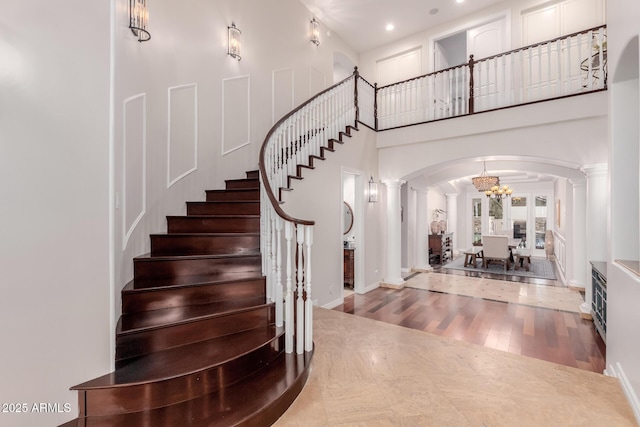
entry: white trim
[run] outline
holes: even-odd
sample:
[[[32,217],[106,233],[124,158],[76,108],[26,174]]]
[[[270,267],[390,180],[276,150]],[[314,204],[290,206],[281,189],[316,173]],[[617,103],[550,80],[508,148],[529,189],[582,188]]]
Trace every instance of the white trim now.
[[[198,90],[197,83],[168,87],[167,115],[167,189],[191,173],[197,170],[198,160]],[[186,171],[172,180],[171,179],[171,115],[172,111],[171,104],[171,94],[173,90],[187,89],[185,88],[194,88],[194,146],[194,164],[192,168]]]
[[[604,374],[618,379],[625,394],[632,409],[638,423],[640,424],[640,401],[631,383],[628,379],[622,367],[619,362],[616,361],[615,368],[613,364],[609,365],[609,369],[604,370]]]
[[[282,68],[284,69],[273,70],[272,73],[272,122],[274,125],[276,121],[275,112],[275,101],[276,97],[275,88],[275,79],[276,73],[278,73],[286,71],[290,71],[291,75],[291,97],[290,110],[294,110],[295,98],[295,74],[293,68]]]
[[[250,126],[251,122],[251,117],[250,113],[251,109],[251,104],[250,75],[244,75],[230,78],[222,79],[222,112],[221,110],[222,117],[221,126],[222,136],[221,147],[222,151],[220,155],[224,156],[250,144],[251,142],[251,130]],[[225,82],[233,80],[239,80],[242,79],[246,79],[247,83],[247,141],[235,147],[225,150]]]
[[[326,304],[322,306],[322,308],[331,309],[332,309],[344,303],[344,298],[342,295],[341,297]],[[341,291],[342,293],[342,288]]]
[[[366,175],[364,171],[357,169],[341,166],[341,200],[344,201],[344,181],[346,173],[354,176],[355,196],[354,208],[355,212],[354,228],[356,250],[354,256],[354,292],[361,294],[365,292],[365,286],[364,282],[366,258],[365,227],[365,216],[366,196],[364,189]],[[341,261],[342,272],[340,277],[344,277],[344,265]],[[344,229],[344,225],[341,224],[339,232]],[[340,241],[344,240],[340,234]]]
[[[379,281],[377,281],[365,287],[364,292],[365,293],[367,293],[376,289],[380,287],[381,282]]]
[[[314,96],[319,92],[313,92],[312,89],[312,72],[315,71],[322,79],[320,92],[323,90],[327,88],[327,78],[325,74],[321,71],[310,65],[309,70],[309,85],[308,89],[309,93],[309,98],[313,97]]]
[[[434,46],[436,41],[465,31],[465,32],[481,25],[487,24],[505,18],[505,30],[504,39],[507,45],[507,50],[511,50],[511,11],[507,9],[497,13],[462,24],[458,26],[430,36],[428,40],[428,73],[434,72],[435,62],[434,60],[435,50]],[[483,58],[475,58],[476,60]]]
[[[567,0],[547,0],[546,2],[521,10],[520,15],[523,16],[532,12],[545,9],[559,4],[564,2]]]
[[[116,215],[115,162],[115,30],[115,18],[116,0],[110,0],[110,14],[109,79],[109,139],[108,143],[109,181],[109,261],[109,318],[110,326],[109,341],[110,355],[109,362],[111,370],[115,370],[116,335],[117,323],[119,317],[116,313],[116,301],[115,297],[116,291],[115,253],[116,243],[115,219]]]
[[[147,120],[146,93],[142,93],[128,98],[123,101],[123,125],[122,129],[123,147],[123,159],[122,206],[123,243],[122,250],[125,250],[131,235],[139,223],[146,212],[146,193],[147,189],[146,180],[147,136]],[[126,112],[128,103],[138,99],[142,97],[142,148],[143,152],[142,159],[142,207],[141,211],[128,230],[126,230],[126,199],[127,166],[126,159]]]

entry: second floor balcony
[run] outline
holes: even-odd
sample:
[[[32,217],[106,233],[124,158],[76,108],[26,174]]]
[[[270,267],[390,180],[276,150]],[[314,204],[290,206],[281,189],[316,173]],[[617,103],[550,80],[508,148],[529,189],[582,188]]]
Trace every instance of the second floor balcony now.
[[[513,50],[486,58],[476,58],[472,55],[467,63],[378,88],[359,79],[358,86],[359,120],[377,130],[385,130],[526,104],[604,90],[607,88],[607,55],[606,26],[600,26],[558,38]]]

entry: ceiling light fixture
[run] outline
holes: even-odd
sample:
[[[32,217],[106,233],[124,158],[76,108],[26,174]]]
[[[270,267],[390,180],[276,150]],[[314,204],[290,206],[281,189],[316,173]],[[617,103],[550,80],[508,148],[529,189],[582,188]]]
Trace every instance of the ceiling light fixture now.
[[[477,190],[482,192],[491,191],[494,186],[499,186],[499,177],[495,176],[491,176],[487,175],[486,168],[486,162],[483,162],[483,170],[480,176],[473,177],[472,180],[473,185],[475,186]]]
[[[456,0],[456,4],[457,2],[459,4],[464,2],[464,0]]]
[[[489,198],[492,198],[501,199],[506,196],[507,197],[511,196],[514,190],[508,187],[510,186],[506,185],[505,184],[502,188],[498,185],[496,185],[489,190],[485,191],[485,195]]]
[[[390,23],[386,25],[386,29],[387,31],[391,31],[395,28],[393,24],[391,23]]]

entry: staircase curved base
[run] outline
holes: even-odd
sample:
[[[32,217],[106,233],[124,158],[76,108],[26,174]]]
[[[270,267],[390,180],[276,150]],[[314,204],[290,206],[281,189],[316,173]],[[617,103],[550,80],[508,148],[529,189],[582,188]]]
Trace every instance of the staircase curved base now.
[[[301,392],[309,376],[313,355],[313,351],[302,354],[283,354],[259,372],[218,391],[186,402],[146,411],[114,415],[76,418],[59,427],[124,427],[139,426],[172,427],[177,425],[194,427],[207,426],[252,426],[261,427],[273,424],[289,407]]]

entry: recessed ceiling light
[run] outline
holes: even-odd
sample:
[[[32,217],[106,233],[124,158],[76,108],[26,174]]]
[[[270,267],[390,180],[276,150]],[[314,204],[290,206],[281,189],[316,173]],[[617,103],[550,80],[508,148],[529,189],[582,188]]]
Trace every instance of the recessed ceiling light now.
[[[391,23],[390,23],[386,25],[386,30],[388,31],[392,31],[394,29],[394,25]]]
[[[439,13],[439,9],[438,8],[434,8],[429,11],[430,16],[431,15],[437,15],[435,14]]]
[[[463,0],[456,0],[457,3],[462,3],[465,1]]]

